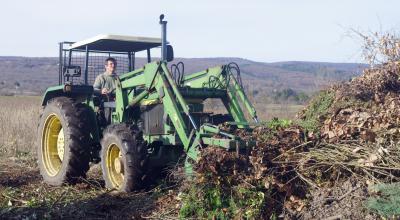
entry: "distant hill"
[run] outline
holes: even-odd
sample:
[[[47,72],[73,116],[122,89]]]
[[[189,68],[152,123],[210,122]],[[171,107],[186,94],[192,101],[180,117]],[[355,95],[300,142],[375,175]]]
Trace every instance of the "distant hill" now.
[[[315,62],[302,62],[296,61],[269,63],[257,62],[245,59],[237,58],[176,58],[174,62],[182,61],[185,65],[185,73],[191,73],[203,70],[208,67],[235,62],[238,64],[241,70],[244,83],[247,90],[259,96],[264,96],[285,89],[289,89],[310,94],[327,86],[333,83],[348,80],[355,76],[359,75],[367,65],[356,63],[337,63]],[[47,87],[58,84],[58,58],[50,57],[0,57],[0,94],[13,93],[16,91],[20,93],[32,93],[41,94]],[[136,63],[137,68],[145,63],[145,58],[137,58]]]

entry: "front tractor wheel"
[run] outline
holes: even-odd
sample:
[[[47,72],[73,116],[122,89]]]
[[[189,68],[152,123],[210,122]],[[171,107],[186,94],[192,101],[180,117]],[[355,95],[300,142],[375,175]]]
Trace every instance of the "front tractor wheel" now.
[[[101,165],[106,187],[110,189],[116,189],[125,192],[130,192],[142,188],[144,184],[148,154],[145,142],[143,140],[142,133],[137,129],[125,124],[116,124],[108,126],[104,133],[101,143],[102,148],[101,153]]]
[[[66,97],[59,97],[50,101],[44,109],[39,121],[38,132],[38,138],[37,153],[40,172],[43,177],[45,182],[52,185],[61,185],[64,183],[74,183],[79,177],[84,177],[89,168],[90,154],[90,142],[89,115],[88,110],[83,104],[74,102],[73,100]]]

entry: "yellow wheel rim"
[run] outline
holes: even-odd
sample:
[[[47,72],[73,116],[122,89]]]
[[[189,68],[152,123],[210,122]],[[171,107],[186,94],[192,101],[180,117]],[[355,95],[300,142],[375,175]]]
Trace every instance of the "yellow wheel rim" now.
[[[111,182],[113,187],[118,189],[122,186],[124,179],[124,165],[122,159],[122,153],[119,147],[115,144],[110,144],[107,149],[106,161],[106,165],[108,177]]]
[[[64,141],[64,134],[63,129],[62,127],[58,134],[57,141],[57,152],[59,157],[61,161],[63,161],[64,153],[65,142]]]
[[[64,134],[60,119],[53,113],[46,118],[43,129],[43,134],[41,146],[42,154],[42,159],[46,171],[49,176],[53,176],[57,175],[61,168],[62,162],[64,156],[65,144]]]

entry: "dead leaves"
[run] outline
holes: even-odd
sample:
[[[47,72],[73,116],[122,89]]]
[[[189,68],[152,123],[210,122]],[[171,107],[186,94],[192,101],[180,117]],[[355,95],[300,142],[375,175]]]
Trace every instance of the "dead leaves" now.
[[[257,141],[257,146],[251,151],[249,156],[241,155],[238,157],[235,152],[231,152],[215,147],[209,147],[202,150],[200,159],[196,166],[196,170],[198,174],[197,183],[217,186],[227,190],[237,187],[247,188],[252,190],[256,189],[264,194],[269,195],[264,203],[269,205],[267,216],[280,207],[290,208],[294,212],[301,212],[306,203],[303,201],[305,193],[303,188],[304,184],[298,177],[294,169],[296,164],[291,163],[291,157],[298,151],[305,151],[308,147],[309,142],[305,143],[305,134],[302,128],[298,126],[292,126],[288,128],[271,129],[266,127],[257,127],[250,133],[238,130],[237,135],[255,140]],[[313,134],[309,134],[309,138],[314,138]],[[276,205],[277,200],[282,205]]]
[[[334,142],[345,139],[358,139],[363,142],[369,143],[376,142],[378,138],[382,137],[396,139],[400,138],[398,129],[392,130],[400,127],[400,82],[399,77],[400,75],[398,62],[391,62],[372,69],[365,70],[363,75],[354,79],[350,82],[330,88],[335,92],[335,100],[330,109],[335,109],[334,114],[328,115],[321,128],[321,134],[331,142]]]
[[[212,175],[201,175],[201,183],[214,183],[228,188],[232,186],[239,186],[258,188],[265,193],[273,191],[273,196],[265,204],[280,202],[284,208],[293,212],[301,212],[305,206],[305,192],[309,185],[317,186],[332,185],[340,178],[347,177],[353,175],[374,181],[387,178],[400,179],[400,150],[397,146],[400,140],[400,68],[388,64],[374,69],[366,70],[363,75],[345,84],[332,87],[331,90],[334,94],[333,102],[324,116],[319,118],[321,125],[315,133],[305,132],[303,128],[298,126],[293,126],[284,129],[280,128],[272,129],[265,127],[257,127],[251,134],[242,130],[237,131],[240,138],[257,140],[257,145],[250,153],[249,157],[241,156],[216,148],[208,148],[204,149],[196,170],[203,174],[208,173]]]

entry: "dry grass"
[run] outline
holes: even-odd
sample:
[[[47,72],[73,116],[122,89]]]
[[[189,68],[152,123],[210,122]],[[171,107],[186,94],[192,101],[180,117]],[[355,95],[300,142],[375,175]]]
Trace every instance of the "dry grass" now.
[[[40,110],[40,97],[30,97],[26,96],[20,97],[0,97],[0,156],[19,156],[33,153],[36,137],[37,124]]]
[[[294,119],[296,114],[305,107],[304,106],[304,105],[291,104],[287,103],[279,104],[267,104],[255,103],[255,107],[257,111],[257,113],[260,119],[264,121],[274,119],[272,118],[290,119]]]

